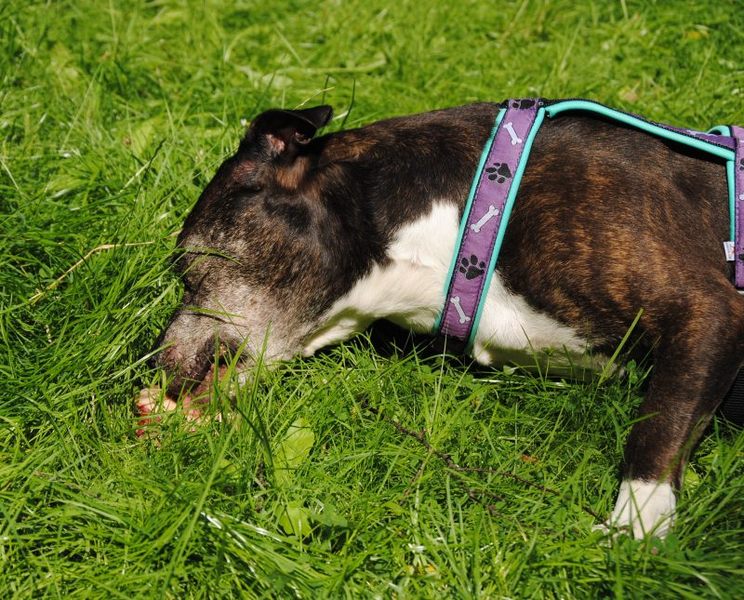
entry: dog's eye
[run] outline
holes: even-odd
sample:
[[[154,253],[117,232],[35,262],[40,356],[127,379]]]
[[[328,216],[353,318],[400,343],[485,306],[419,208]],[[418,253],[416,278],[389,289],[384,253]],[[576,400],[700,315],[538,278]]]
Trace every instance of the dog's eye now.
[[[205,273],[199,275],[192,268],[182,274],[181,278],[184,288],[185,293],[191,296],[196,295],[200,288],[207,274]]]
[[[262,191],[263,187],[259,184],[255,183],[251,183],[249,184],[245,184],[241,186],[240,191],[241,193],[250,195],[255,194]]]

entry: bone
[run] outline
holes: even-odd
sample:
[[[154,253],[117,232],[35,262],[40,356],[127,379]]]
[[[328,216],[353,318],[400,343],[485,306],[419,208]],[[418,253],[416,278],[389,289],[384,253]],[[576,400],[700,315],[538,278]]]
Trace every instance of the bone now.
[[[511,140],[511,144],[514,145],[521,144],[523,141],[516,133],[513,127],[513,123],[508,121],[504,126],[510,136]]]
[[[461,325],[471,320],[464,312],[461,305],[459,296],[455,296],[449,301],[454,305],[457,312],[459,316],[459,321]]]
[[[174,411],[177,407],[177,403],[165,394],[161,395],[161,390],[157,387],[151,387],[142,389],[136,402],[136,405],[139,413],[144,416],[156,412],[160,409],[163,412],[169,412]]]
[[[138,438],[146,437],[147,438],[155,437],[154,433],[156,430],[154,426],[161,421],[163,413],[172,412],[177,409],[177,403],[165,394],[161,392],[160,388],[154,386],[149,388],[145,388],[141,390],[138,397],[135,402],[137,411],[140,417],[137,422],[138,427],[135,433]]]
[[[499,210],[494,207],[493,205],[489,205],[488,211],[475,223],[470,226],[473,231],[477,233],[480,232],[481,228],[492,218],[499,214]]]
[[[204,416],[204,409],[211,399],[213,382],[215,378],[224,379],[227,375],[227,366],[221,365],[216,368],[212,366],[203,381],[188,393],[183,393],[176,399],[172,397],[156,386],[142,389],[135,401],[136,409],[139,416],[136,433],[137,437],[151,438],[157,440],[159,433],[157,425],[162,419],[165,414],[180,411],[186,422],[193,424],[188,431],[196,431],[196,426],[206,424],[212,420],[223,421],[223,415],[219,412],[212,417]]]

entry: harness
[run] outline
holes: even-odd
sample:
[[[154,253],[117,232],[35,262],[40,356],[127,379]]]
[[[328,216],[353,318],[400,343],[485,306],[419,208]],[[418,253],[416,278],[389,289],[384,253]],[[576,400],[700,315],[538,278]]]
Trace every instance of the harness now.
[[[735,126],[717,126],[706,132],[683,129],[650,121],[638,116],[609,108],[596,102],[585,100],[550,101],[531,99],[509,99],[501,105],[494,126],[482,153],[471,187],[460,226],[457,245],[446,282],[446,302],[434,328],[451,341],[468,349],[472,347],[509,218],[536,134],[545,118],[553,118],[567,111],[593,113],[666,139],[686,145],[726,161],[730,219],[730,239],[723,244],[727,260],[734,262],[734,282],[737,288],[744,289],[744,128]]]

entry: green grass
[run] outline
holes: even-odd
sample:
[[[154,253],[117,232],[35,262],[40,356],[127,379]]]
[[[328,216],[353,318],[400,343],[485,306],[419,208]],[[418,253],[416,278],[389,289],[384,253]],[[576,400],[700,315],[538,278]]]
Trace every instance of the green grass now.
[[[138,439],[132,399],[139,388],[158,378],[144,362],[179,299],[180,286],[168,269],[174,234],[216,166],[235,147],[245,120],[266,108],[328,102],[337,109],[331,129],[362,124],[382,117],[507,96],[588,97],[659,120],[694,127],[744,121],[744,15],[738,2],[381,2],[110,1],[27,2],[0,2],[0,556],[0,596],[5,597],[481,597],[689,597],[734,598],[744,596],[744,435],[717,421],[706,434],[688,470],[676,530],[665,542],[602,541],[590,526],[612,509],[622,448],[640,397],[637,370],[628,379],[578,385],[496,370],[476,370],[414,351],[383,355],[363,337],[314,358],[290,362],[236,392],[234,418],[192,430],[176,416],[162,420],[159,439]]]

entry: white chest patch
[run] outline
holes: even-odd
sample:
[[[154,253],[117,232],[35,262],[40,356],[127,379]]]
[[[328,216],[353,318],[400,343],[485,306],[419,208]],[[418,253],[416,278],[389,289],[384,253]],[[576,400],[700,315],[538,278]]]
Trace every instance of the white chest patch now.
[[[358,281],[348,293],[337,301],[324,317],[322,326],[304,341],[304,355],[310,355],[323,346],[343,340],[364,329],[373,321],[384,318],[418,333],[431,332],[445,301],[445,282],[453,256],[459,225],[458,210],[452,202],[440,201],[434,203],[431,212],[399,229],[388,251],[389,263],[384,266],[375,265],[370,273]],[[582,355],[588,346],[572,329],[531,308],[523,298],[508,292],[497,272],[492,277],[473,349],[474,359],[483,364],[525,360],[525,364],[534,364],[534,354],[550,348],[575,356]]]

